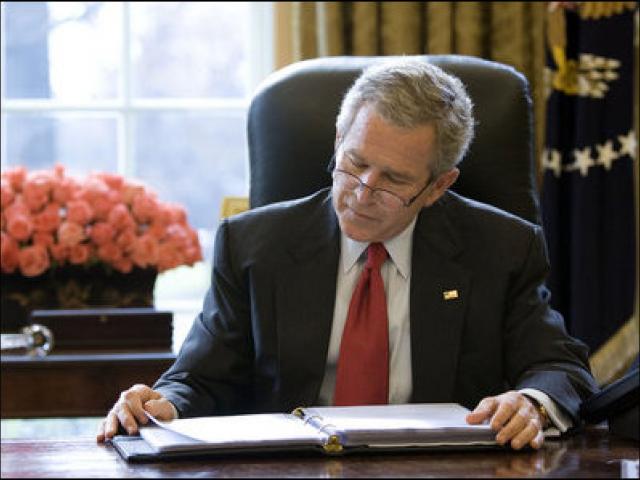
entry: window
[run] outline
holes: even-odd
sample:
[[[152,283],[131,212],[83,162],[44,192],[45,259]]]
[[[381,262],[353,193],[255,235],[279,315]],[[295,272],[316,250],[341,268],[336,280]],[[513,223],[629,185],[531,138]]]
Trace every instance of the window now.
[[[254,2],[2,2],[1,73],[1,168],[21,164],[30,169],[49,168],[60,161],[70,174],[82,176],[91,171],[113,171],[144,182],[157,192],[161,200],[181,203],[187,208],[190,224],[199,230],[205,261],[195,267],[183,267],[161,274],[156,287],[156,306],[180,312],[183,303],[188,325],[175,334],[181,338],[190,324],[208,286],[213,234],[217,225],[221,200],[226,195],[247,195],[246,111],[254,88],[272,70],[271,4]]]

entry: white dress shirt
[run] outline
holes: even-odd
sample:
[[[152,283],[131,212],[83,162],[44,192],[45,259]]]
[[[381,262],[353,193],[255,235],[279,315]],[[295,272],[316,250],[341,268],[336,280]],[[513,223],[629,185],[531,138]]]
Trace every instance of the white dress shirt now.
[[[413,236],[416,218],[407,228],[395,237],[383,243],[390,256],[380,268],[386,292],[389,327],[389,390],[388,403],[393,404],[409,403],[412,392],[412,375],[410,333],[410,301],[411,259]],[[336,378],[336,370],[342,335],[352,294],[363,270],[366,257],[365,253],[368,243],[354,241],[341,233],[341,253],[338,270],[335,307],[325,372],[319,395],[319,405],[332,405]],[[534,399],[544,406],[553,425],[563,432],[572,426],[572,422],[545,393],[535,389],[522,389],[521,393]]]

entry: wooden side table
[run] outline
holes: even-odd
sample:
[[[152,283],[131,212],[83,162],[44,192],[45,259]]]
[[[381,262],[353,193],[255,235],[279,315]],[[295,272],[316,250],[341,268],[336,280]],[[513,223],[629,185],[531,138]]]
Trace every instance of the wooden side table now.
[[[51,417],[64,416],[104,416],[117,399],[120,392],[137,383],[152,385],[162,373],[172,365],[176,355],[170,351],[134,353],[130,352],[70,353],[59,352],[46,357],[38,358],[21,355],[4,355],[0,357],[2,382],[1,387],[0,413],[2,418]]]

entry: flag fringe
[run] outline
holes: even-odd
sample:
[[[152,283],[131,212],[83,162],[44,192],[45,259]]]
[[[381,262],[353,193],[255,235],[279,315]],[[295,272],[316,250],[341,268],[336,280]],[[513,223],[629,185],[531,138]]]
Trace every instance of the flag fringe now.
[[[639,354],[639,320],[637,312],[633,317],[628,320],[616,333],[591,356],[589,360],[593,375],[600,386],[606,385],[621,377]]]

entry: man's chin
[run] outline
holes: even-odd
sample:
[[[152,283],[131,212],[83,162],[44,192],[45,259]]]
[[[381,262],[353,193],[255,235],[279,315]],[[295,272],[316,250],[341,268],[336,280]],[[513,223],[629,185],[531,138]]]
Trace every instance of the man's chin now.
[[[342,220],[344,221],[340,221],[340,226],[342,231],[346,236],[352,240],[360,242],[373,242],[377,240],[370,229],[364,228],[361,226],[356,225],[352,222],[346,221]]]

